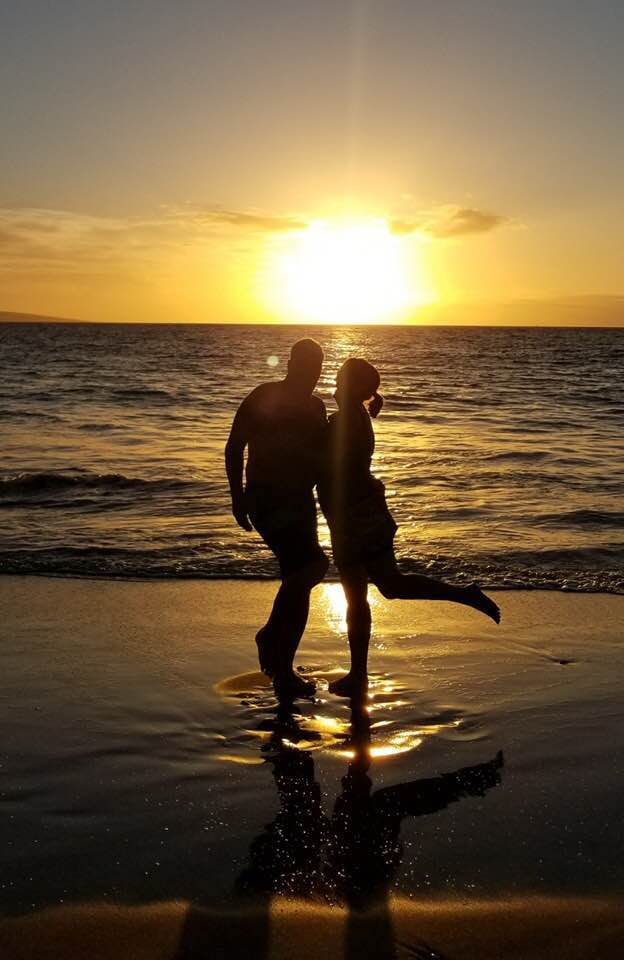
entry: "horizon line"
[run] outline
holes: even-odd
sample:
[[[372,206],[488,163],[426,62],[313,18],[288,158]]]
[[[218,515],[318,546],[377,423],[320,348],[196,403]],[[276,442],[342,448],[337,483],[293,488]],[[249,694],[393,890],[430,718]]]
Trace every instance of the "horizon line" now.
[[[392,323],[387,322],[371,323],[346,322],[337,323],[286,321],[164,321],[124,321],[114,320],[108,321],[73,319],[74,318],[39,317],[32,319],[15,319],[5,318],[0,315],[0,325],[35,326],[39,325],[98,326],[184,326],[188,327],[205,326],[230,327],[277,327],[334,328],[339,327],[378,328],[463,328],[494,329],[583,329],[606,330],[624,329],[624,322],[611,324],[547,323],[495,323],[412,322]]]

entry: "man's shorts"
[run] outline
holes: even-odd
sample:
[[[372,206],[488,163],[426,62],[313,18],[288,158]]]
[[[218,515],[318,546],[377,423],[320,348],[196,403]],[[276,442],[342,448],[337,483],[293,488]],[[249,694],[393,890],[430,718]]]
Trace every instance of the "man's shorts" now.
[[[283,579],[295,573],[314,562],[325,559],[325,555],[318,542],[316,505],[312,491],[301,493],[277,492],[271,488],[263,486],[255,486],[246,490],[246,500],[249,517],[253,525],[279,562],[281,575]]]

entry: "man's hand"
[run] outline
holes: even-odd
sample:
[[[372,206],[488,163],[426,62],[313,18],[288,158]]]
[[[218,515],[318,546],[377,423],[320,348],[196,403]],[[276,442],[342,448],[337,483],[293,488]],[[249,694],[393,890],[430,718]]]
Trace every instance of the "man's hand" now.
[[[243,529],[249,532],[253,530],[253,528],[248,516],[247,510],[246,499],[244,493],[232,498],[232,513],[238,525]]]
[[[253,529],[249,519],[243,482],[244,464],[244,449],[248,442],[250,433],[250,406],[252,394],[242,402],[235,416],[225,449],[225,464],[232,500],[232,513],[238,525],[247,532]]]

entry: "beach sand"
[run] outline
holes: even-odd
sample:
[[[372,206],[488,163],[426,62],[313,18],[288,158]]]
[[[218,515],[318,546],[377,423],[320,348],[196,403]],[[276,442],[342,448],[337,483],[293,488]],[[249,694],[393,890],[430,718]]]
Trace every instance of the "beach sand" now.
[[[506,900],[424,903],[394,899],[387,907],[354,914],[344,910],[288,900],[268,907],[233,910],[194,910],[188,903],[164,902],[138,907],[99,905],[47,910],[29,917],[0,922],[0,947],[5,960],[52,960],[87,957],[91,960],[171,960],[266,958],[273,960],[363,960],[410,960],[552,960],[553,956],[568,960],[604,960],[621,956],[624,945],[624,922],[620,901],[614,899],[526,898]]]
[[[327,679],[348,665],[341,595],[336,583],[317,588],[299,663],[319,684],[317,699],[299,704],[293,717],[277,722],[271,689],[257,672],[253,636],[269,610],[274,583],[230,581],[122,582],[6,577],[0,580],[3,661],[0,694],[8,710],[0,735],[2,771],[2,957],[176,957],[202,955],[201,942],[211,944],[211,956],[243,956],[246,942],[249,956],[364,956],[362,944],[397,942],[397,956],[426,956],[423,945],[448,957],[619,956],[622,933],[618,907],[624,884],[620,803],[624,738],[622,687],[624,596],[511,591],[494,594],[504,614],[500,628],[468,609],[446,604],[387,602],[373,592],[374,635],[371,650],[371,701],[366,730],[353,726],[348,703],[326,693]],[[501,750],[505,763],[478,788],[448,789],[464,771],[488,768]],[[363,845],[345,851],[345,809]],[[349,898],[348,881],[368,882],[366,904]],[[386,799],[409,796],[399,815]],[[369,740],[370,763],[361,764]]]

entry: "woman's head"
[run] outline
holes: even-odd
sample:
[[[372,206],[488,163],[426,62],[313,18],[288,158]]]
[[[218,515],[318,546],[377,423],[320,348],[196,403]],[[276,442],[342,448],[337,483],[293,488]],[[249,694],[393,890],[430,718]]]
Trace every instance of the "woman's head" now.
[[[376,415],[381,406],[381,397],[376,403],[377,393],[380,383],[380,375],[374,366],[362,358],[349,358],[339,370],[336,379],[337,387],[335,395],[339,405],[348,404],[360,404],[373,399],[374,413],[371,409],[372,415]]]

